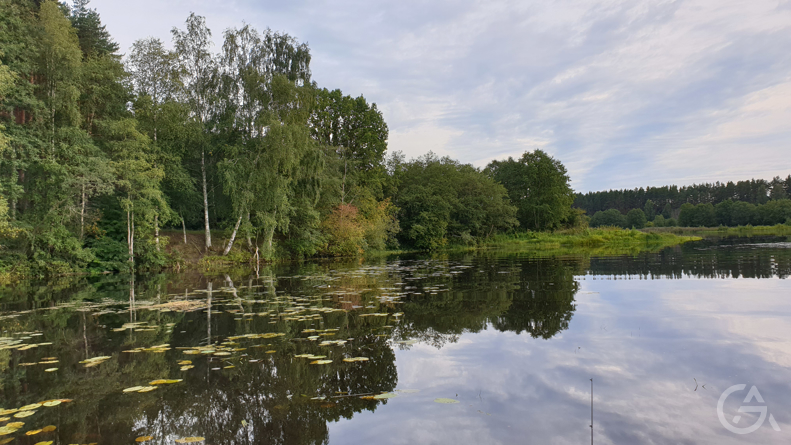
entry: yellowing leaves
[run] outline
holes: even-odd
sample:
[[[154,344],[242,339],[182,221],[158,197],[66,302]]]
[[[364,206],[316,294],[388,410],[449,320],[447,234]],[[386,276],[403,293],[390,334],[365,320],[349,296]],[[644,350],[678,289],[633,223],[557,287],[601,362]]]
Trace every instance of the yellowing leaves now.
[[[178,443],[195,443],[205,441],[205,438],[196,436],[197,437],[188,437],[180,439],[176,439],[175,442]]]
[[[177,383],[183,381],[183,379],[158,379],[160,380],[156,380],[149,382],[149,385],[155,385],[172,384]]]
[[[140,436],[135,439],[136,442],[144,442],[149,441],[153,439],[153,436]]]

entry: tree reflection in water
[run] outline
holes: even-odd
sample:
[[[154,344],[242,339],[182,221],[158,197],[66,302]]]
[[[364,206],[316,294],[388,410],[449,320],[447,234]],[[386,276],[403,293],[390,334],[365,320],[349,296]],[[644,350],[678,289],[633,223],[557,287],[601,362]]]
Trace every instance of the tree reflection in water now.
[[[13,408],[50,399],[74,399],[55,408],[40,408],[17,434],[52,424],[58,430],[35,441],[57,439],[64,443],[128,443],[138,436],[153,435],[153,443],[167,443],[179,437],[203,436],[207,443],[240,444],[264,443],[309,444],[329,442],[328,423],[366,411],[373,412],[388,401],[364,399],[359,397],[397,390],[396,348],[409,349],[415,340],[439,349],[467,334],[489,329],[549,339],[568,328],[575,311],[575,295],[585,274],[645,276],[660,274],[682,277],[686,274],[772,276],[787,275],[791,249],[735,252],[727,246],[701,244],[691,251],[668,250],[660,254],[613,259],[567,258],[534,259],[514,254],[488,253],[465,256],[383,260],[365,263],[315,263],[260,270],[258,274],[191,275],[85,278],[35,285],[31,283],[3,290],[1,322],[4,336],[0,345],[3,408]],[[185,379],[148,393],[122,393],[123,389],[161,379]],[[235,349],[230,355],[184,354],[184,348],[198,347]],[[294,357],[303,354],[325,355],[333,362],[326,365],[311,364],[311,359]],[[99,365],[88,368],[80,361],[99,356],[111,357]],[[344,345],[319,346],[323,340],[346,340]],[[235,337],[267,333],[282,334],[273,338]],[[123,352],[165,344],[170,346],[144,352]],[[343,357],[368,357],[368,362],[343,362]],[[179,361],[191,360],[194,368],[181,372]],[[58,364],[39,364],[55,356]],[[38,347],[20,348],[35,343],[44,343]]]

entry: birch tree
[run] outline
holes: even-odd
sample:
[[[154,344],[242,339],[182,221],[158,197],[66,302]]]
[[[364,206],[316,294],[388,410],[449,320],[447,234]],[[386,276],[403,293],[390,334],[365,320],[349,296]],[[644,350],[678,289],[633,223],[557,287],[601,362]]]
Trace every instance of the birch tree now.
[[[191,119],[200,127],[200,135],[194,141],[194,152],[199,153],[200,159],[201,183],[203,199],[204,228],[205,232],[205,245],[206,249],[212,248],[212,243],[209,216],[209,208],[207,174],[207,152],[209,148],[211,127],[211,118],[216,99],[215,90],[216,62],[210,50],[212,44],[210,31],[205,24],[205,18],[192,13],[186,20],[186,30],[172,29],[173,39],[180,68],[184,75],[184,84],[180,92],[190,109]]]

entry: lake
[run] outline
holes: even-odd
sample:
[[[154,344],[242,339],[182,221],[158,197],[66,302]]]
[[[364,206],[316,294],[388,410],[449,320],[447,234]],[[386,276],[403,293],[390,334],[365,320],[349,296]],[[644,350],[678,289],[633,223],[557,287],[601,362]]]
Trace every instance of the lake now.
[[[392,257],[367,261],[291,263],[250,272],[78,278],[39,285],[29,284],[3,289],[0,301],[0,371],[2,375],[0,443],[113,444],[141,443],[270,444],[586,444],[621,444],[769,444],[791,443],[791,242],[787,237],[710,239],[637,256],[544,258],[522,253],[483,251],[470,254]]]

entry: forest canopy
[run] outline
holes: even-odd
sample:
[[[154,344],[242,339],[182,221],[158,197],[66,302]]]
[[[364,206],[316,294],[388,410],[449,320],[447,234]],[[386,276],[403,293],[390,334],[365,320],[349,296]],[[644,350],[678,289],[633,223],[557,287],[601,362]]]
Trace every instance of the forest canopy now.
[[[519,160],[494,161],[485,169],[430,154],[408,161],[399,152],[386,157],[389,130],[381,110],[363,96],[352,97],[337,89],[320,87],[311,74],[311,48],[290,34],[245,25],[223,31],[217,48],[205,18],[192,13],[182,25],[173,28],[171,42],[143,36],[127,50],[119,47],[87,0],[67,4],[50,1],[0,0],[0,249],[0,275],[46,275],[85,271],[95,272],[166,267],[180,261],[172,247],[182,244],[205,255],[259,261],[290,257],[353,255],[390,248],[435,249],[454,244],[473,245],[500,232],[518,230],[554,230],[579,220],[579,213],[571,211],[573,195],[564,165],[541,151],[527,152]]]

